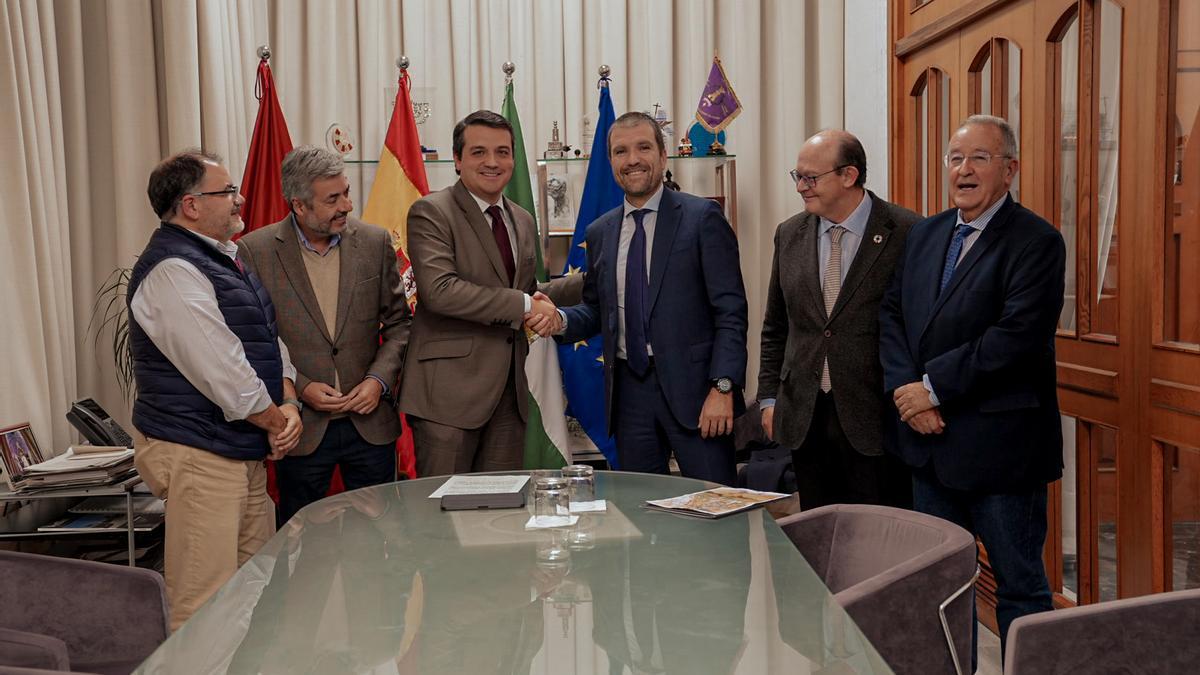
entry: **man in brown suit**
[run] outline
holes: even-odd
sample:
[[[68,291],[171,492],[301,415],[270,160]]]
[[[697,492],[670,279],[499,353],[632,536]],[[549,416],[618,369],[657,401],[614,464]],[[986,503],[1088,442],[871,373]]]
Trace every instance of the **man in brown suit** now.
[[[460,179],[454,186],[428,195],[412,205],[408,217],[408,245],[420,302],[415,318],[399,403],[413,427],[419,476],[521,468],[528,401],[525,361],[529,348],[523,321],[532,314],[555,315],[554,303],[537,289],[535,274],[536,232],[532,215],[502,196],[514,168],[512,127],[497,113],[484,110],[470,114],[456,125],[453,134],[453,154]],[[578,278],[563,282],[578,291]]]
[[[258,276],[275,304],[281,338],[289,348],[297,370],[296,387],[303,402],[304,434],[291,456],[276,465],[280,496],[279,523],[285,522],[299,509],[327,494],[335,466],[339,467],[347,490],[393,481],[396,473],[395,442],[402,429],[393,403],[412,317],[403,293],[390,234],[381,228],[348,218],[353,206],[342,157],[315,146],[300,146],[288,154],[282,165],[283,192],[293,212],[285,219],[239,239],[239,259]]]
[[[802,509],[837,503],[875,503],[911,508],[911,480],[908,469],[894,456],[885,454],[885,422],[891,414],[891,402],[884,392],[879,350],[879,311],[881,299],[892,278],[910,226],[919,219],[916,214],[882,200],[865,189],[866,156],[859,140],[843,130],[826,130],[807,140],[800,150],[792,176],[806,209],[778,226],[762,336],[758,394],[765,433],[792,453]]]

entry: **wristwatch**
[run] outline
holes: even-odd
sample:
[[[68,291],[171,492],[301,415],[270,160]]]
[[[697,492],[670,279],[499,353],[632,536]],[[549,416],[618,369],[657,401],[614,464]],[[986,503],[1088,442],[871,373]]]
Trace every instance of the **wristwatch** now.
[[[289,404],[295,406],[298,412],[302,412],[303,408],[303,404],[300,400],[292,398],[286,398],[281,401],[280,405],[284,405]]]
[[[727,394],[732,391],[733,385],[731,378],[727,377],[722,377],[712,381],[713,386],[717,391],[718,393]]]

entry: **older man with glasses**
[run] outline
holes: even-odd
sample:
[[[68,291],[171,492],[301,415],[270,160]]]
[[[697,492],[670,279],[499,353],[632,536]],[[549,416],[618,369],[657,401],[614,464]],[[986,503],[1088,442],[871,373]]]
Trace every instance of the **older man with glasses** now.
[[[1015,202],[1008,192],[1018,169],[1016,137],[1008,123],[999,117],[974,115],[951,136],[945,161],[949,171],[950,195],[955,207],[913,226],[907,250],[881,308],[880,331],[886,390],[894,396],[897,446],[913,473],[914,508],[959,524],[981,538],[997,578],[997,619],[1003,646],[1011,621],[1025,614],[1052,609],[1052,598],[1041,558],[1047,532],[1047,485],[1062,474],[1062,429],[1056,395],[1055,332],[1064,297],[1065,247],[1061,235],[1049,222]]]
[[[165,575],[172,631],[198,609],[274,532],[273,506],[267,495],[264,458],[280,459],[299,443],[302,426],[294,385],[296,375],[286,347],[279,339],[273,306],[263,286],[236,261],[237,246],[229,240],[244,228],[240,213],[244,201],[218,157],[198,150],[181,152],[162,161],[151,173],[147,193],[160,222],[133,269],[128,286],[130,342],[137,392],[133,410],[136,467],[150,489],[166,501]]]
[[[791,175],[806,209],[780,224],[775,235],[775,247],[762,336],[758,395],[765,434],[792,451],[801,507],[807,509],[834,503],[865,503],[910,506],[910,478],[905,466],[885,452],[885,424],[891,403],[884,393],[877,341],[879,305],[905,244],[905,236],[918,215],[885,201],[865,189],[866,154],[858,139],[843,130],[826,130],[805,141]]]

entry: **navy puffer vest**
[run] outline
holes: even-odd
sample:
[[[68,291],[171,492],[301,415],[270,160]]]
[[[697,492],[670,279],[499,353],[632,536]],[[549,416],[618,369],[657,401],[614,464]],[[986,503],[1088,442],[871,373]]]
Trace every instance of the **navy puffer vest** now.
[[[227,422],[221,408],[201,394],[158,349],[130,314],[129,327],[137,395],[133,410],[133,422],[136,428],[148,437],[200,448],[236,460],[260,460],[268,454],[269,446],[266,432],[244,420]],[[197,267],[213,284],[218,305],[227,325],[242,343],[248,360],[276,404],[282,400],[282,367],[274,309],[267,292],[253,275],[242,273],[230,258],[180,226],[164,223],[154,233],[133,269],[128,286],[127,303],[131,302],[145,275],[162,260],[173,257],[185,260]],[[225,368],[228,364],[212,363],[212,368]]]

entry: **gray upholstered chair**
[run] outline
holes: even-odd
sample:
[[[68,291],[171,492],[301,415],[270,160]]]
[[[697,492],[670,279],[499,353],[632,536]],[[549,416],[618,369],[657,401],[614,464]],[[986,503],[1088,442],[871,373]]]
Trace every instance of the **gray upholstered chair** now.
[[[975,539],[963,528],[935,517],[901,509],[866,505],[832,505],[798,513],[777,521],[870,642],[897,675],[915,674],[960,673],[970,669],[972,644],[972,593],[967,593],[977,574]]]
[[[1200,672],[1200,588],[1144,596],[1034,614],[1021,617],[1012,623],[1008,634],[1004,672],[1008,675],[1042,675],[1076,673],[1100,674],[1147,673],[1164,674]]]
[[[161,576],[152,571],[116,565],[40,555],[0,551],[0,593],[5,609],[0,614],[0,673],[7,667],[112,674],[130,672],[168,636],[168,618],[164,584]]]

